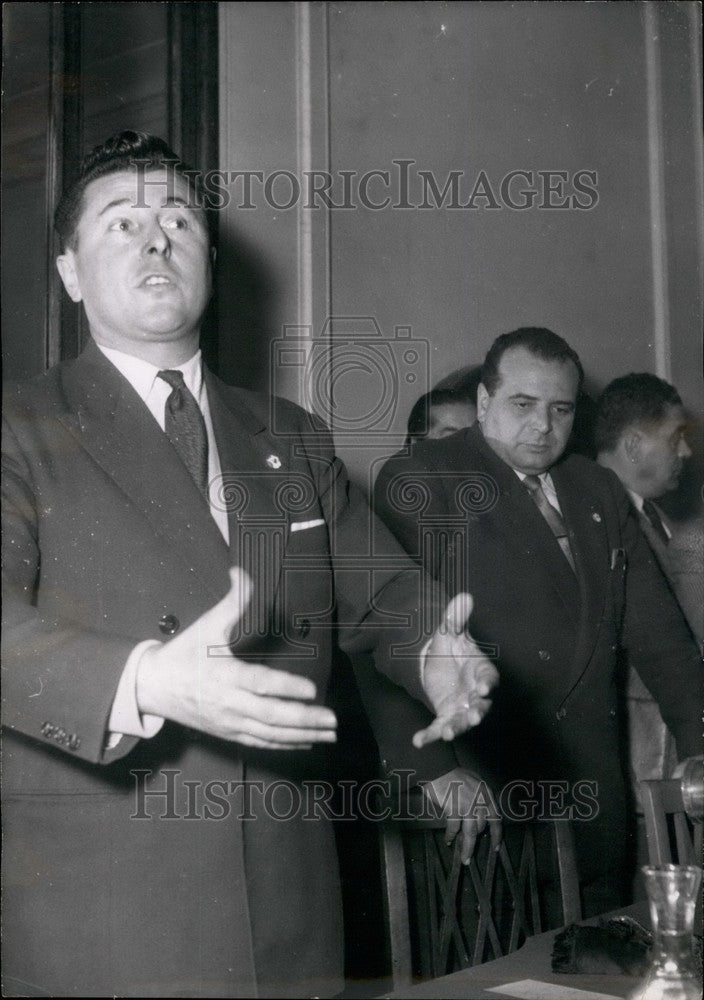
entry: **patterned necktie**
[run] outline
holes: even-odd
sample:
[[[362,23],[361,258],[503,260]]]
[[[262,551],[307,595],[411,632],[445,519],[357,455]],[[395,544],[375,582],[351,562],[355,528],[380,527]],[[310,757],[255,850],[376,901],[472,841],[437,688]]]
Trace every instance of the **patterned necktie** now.
[[[538,475],[525,475],[523,483],[554,534],[561,548],[573,571],[575,571],[575,563],[570,547],[566,528],[561,515],[550,503],[544,492]]]
[[[667,546],[669,542],[669,537],[665,529],[664,525],[657,508],[653,502],[644,498],[643,505],[643,513],[647,518],[655,533],[663,545]]]
[[[172,390],[166,401],[165,414],[165,432],[190,473],[202,495],[207,497],[208,448],[207,435],[204,418],[194,397],[185,384],[183,374],[177,370],[162,370],[157,375],[169,385]]]

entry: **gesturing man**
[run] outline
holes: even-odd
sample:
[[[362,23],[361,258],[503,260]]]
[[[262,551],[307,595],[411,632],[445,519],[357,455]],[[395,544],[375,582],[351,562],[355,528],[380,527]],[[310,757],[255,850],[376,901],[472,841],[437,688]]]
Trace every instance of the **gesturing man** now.
[[[3,445],[4,639],[4,970],[6,995],[229,996],[326,996],[341,989],[342,941],[338,878],[330,824],[305,796],[307,782],[324,777],[324,746],[335,739],[336,719],[325,703],[334,625],[344,648],[374,650],[377,666],[431,706],[436,716],[415,743],[451,738],[484,716],[497,672],[462,632],[470,606],[465,595],[447,607],[349,485],[324,426],[290,402],[278,400],[274,435],[269,400],[221,384],[200,362],[198,330],[211,290],[212,243],[193,177],[160,139],[124,132],[94,150],[56,213],[64,250],[56,262],[69,297],[83,304],[92,336],[82,356],[7,392]]]
[[[497,338],[486,356],[478,393],[478,425],[445,439],[416,445],[409,457],[397,456],[386,462],[375,484],[375,508],[405,546],[452,593],[468,588],[473,595],[472,635],[495,652],[501,683],[491,711],[479,727],[453,742],[456,762],[491,782],[505,810],[515,802],[524,815],[573,816],[586,913],[602,912],[620,903],[625,863],[625,792],[619,718],[614,673],[619,645],[627,647],[677,741],[680,758],[700,752],[701,671],[697,650],[683,617],[636,522],[626,494],[614,474],[577,455],[565,456],[583,371],[578,356],[561,337],[543,328],[523,328]]]

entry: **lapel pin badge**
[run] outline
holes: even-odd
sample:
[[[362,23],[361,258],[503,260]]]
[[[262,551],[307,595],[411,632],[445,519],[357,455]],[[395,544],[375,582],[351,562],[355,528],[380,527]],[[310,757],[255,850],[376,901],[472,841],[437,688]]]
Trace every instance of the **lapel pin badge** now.
[[[592,518],[595,522],[600,523],[601,523],[602,519],[600,514],[597,512],[593,512],[592,514]]]
[[[270,454],[266,459],[266,463],[268,467],[274,470],[280,469],[282,464],[280,458],[274,454]]]

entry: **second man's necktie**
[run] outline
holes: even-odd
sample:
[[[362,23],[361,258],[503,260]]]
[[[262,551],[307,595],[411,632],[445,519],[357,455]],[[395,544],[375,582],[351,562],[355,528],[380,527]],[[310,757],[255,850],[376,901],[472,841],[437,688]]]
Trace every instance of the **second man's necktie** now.
[[[202,495],[207,498],[208,476],[208,445],[206,428],[203,416],[196,400],[185,384],[183,374],[177,370],[162,370],[158,374],[172,389],[165,406],[165,433],[188,469]]]
[[[645,515],[662,544],[666,546],[669,544],[669,537],[665,529],[662,519],[656,506],[650,500],[646,499],[643,502],[643,514]]]
[[[570,546],[566,528],[561,515],[550,503],[543,490],[539,477],[535,475],[526,475],[522,481],[528,491],[553,532],[559,544],[573,571],[575,570],[574,558]]]

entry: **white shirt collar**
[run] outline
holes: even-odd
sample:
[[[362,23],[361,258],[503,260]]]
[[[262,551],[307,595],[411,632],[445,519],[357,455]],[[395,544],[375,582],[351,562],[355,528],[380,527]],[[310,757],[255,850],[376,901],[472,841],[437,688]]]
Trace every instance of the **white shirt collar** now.
[[[549,471],[546,471],[538,475],[542,489],[548,501],[557,511],[561,513],[561,508],[555,487]],[[513,470],[522,483],[525,479],[527,474],[514,469]]]
[[[629,495],[633,504],[639,512],[643,511],[644,498],[632,490],[630,489],[626,489]]]
[[[554,493],[555,491],[554,485],[551,477],[549,471],[544,472],[539,474],[538,477],[544,489],[546,488]],[[512,469],[518,477],[523,482],[527,475],[527,474],[516,469]]]
[[[143,401],[147,400],[154,387],[159,371],[164,370],[148,362],[113,348],[109,348],[96,343],[98,348],[129,382]],[[201,351],[197,350],[193,357],[181,365],[176,365],[168,370],[181,370],[186,385],[196,400],[200,400],[203,381],[201,359]]]
[[[541,484],[551,480],[550,474],[546,471],[537,475],[541,482]],[[526,478],[527,474],[514,468],[513,470],[522,482]]]
[[[643,514],[644,498],[640,495],[630,489],[626,489],[635,508],[645,517],[648,515]],[[656,509],[661,524],[668,538],[672,539],[673,533],[660,508],[652,501],[651,502]]]

